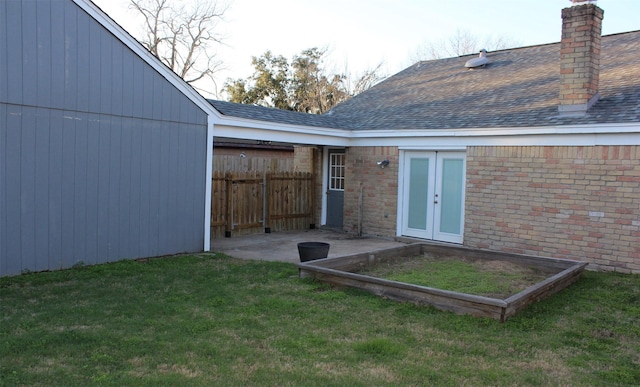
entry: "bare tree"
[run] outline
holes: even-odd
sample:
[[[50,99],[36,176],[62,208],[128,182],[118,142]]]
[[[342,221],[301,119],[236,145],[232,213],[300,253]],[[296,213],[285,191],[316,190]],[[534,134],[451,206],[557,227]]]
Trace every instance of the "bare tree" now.
[[[352,81],[352,77],[348,76],[349,91],[349,95],[353,97],[363,92],[372,87],[386,77],[381,71],[383,63],[379,63],[374,67],[366,70],[362,73],[354,78],[356,79]]]
[[[458,29],[454,35],[436,42],[428,42],[419,47],[410,57],[411,64],[423,60],[430,60],[448,57],[453,57],[475,53],[479,52],[483,48],[489,51],[499,50],[520,45],[520,43],[507,37],[489,38],[481,41],[479,37],[467,30]]]
[[[222,62],[216,57],[215,45],[223,43],[224,36],[215,31],[217,26],[230,6],[215,1],[199,0],[192,2],[185,2],[178,0],[130,0],[130,8],[136,11],[144,18],[144,36],[140,41],[148,50],[187,82],[191,84],[208,77],[214,83],[213,74],[222,68]]]

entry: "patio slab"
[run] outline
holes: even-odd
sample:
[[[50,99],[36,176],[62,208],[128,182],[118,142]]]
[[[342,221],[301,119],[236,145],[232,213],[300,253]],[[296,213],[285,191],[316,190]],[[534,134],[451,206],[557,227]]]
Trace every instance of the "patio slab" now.
[[[362,253],[406,245],[405,243],[390,239],[371,237],[360,237],[344,233],[323,229],[312,229],[314,230],[292,231],[249,235],[215,239],[211,239],[211,251],[220,252],[236,258],[296,263],[300,263],[297,244],[303,242],[323,242],[331,244],[328,257],[339,257],[347,255]]]

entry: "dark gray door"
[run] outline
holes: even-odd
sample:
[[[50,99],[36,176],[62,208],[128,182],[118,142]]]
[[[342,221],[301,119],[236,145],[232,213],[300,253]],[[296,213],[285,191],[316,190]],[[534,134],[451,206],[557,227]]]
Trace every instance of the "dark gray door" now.
[[[342,229],[343,225],[344,192],[345,182],[345,154],[344,150],[329,150],[328,176],[327,207],[326,226],[336,228]]]

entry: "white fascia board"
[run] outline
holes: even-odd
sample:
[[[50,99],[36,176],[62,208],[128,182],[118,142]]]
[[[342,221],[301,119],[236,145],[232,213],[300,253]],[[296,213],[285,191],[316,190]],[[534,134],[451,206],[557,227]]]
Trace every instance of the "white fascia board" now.
[[[453,149],[458,149],[468,146],[586,146],[609,145],[640,145],[640,133],[614,133],[612,134],[557,134],[535,135],[503,136],[465,137],[424,137],[402,138],[388,138],[382,143],[379,138],[375,141],[369,140],[350,142],[352,146],[379,146],[385,144],[392,144],[397,146],[401,149],[423,149],[427,147],[435,147]]]
[[[174,72],[152,54],[125,30],[105,13],[97,6],[89,0],[72,0],[81,8],[108,30],[148,64],[162,75],[183,94],[209,115],[214,115],[220,117],[220,113],[201,95]]]
[[[409,129],[387,130],[359,130],[353,131],[352,139],[356,140],[360,138],[378,138],[382,137],[386,138],[395,137],[399,138],[406,137],[465,137],[488,136],[513,136],[530,135],[553,134],[587,134],[591,133],[595,134],[618,133],[640,133],[640,123],[628,123],[624,124],[577,125],[557,126],[527,127],[484,128],[446,129]]]
[[[329,133],[313,132],[301,132],[270,128],[252,128],[231,126],[216,124],[215,129],[215,137],[219,137],[249,140],[261,140],[297,144],[320,145],[347,146],[349,140],[343,136],[331,135]]]
[[[347,130],[319,127],[301,126],[231,117],[217,120],[215,126],[216,127],[215,136],[240,139],[259,140],[319,145],[347,146],[350,140],[351,132]]]
[[[518,128],[472,129],[422,130],[385,130],[355,131],[350,142],[350,146],[373,146],[385,144],[394,144],[403,149],[413,149],[422,148],[426,145],[453,148],[472,145],[479,146],[505,146],[564,145],[569,146],[588,145],[640,145],[640,123],[616,124],[581,126],[562,126]]]
[[[640,123],[579,126],[530,127],[520,128],[487,128],[426,130],[359,130],[355,131],[331,128],[309,127],[230,117],[226,117],[216,122],[216,136],[243,139],[275,141],[306,144],[340,146],[375,146],[394,145],[404,149],[420,149],[426,146],[447,149],[463,149],[467,146],[543,146],[564,145],[568,146],[623,145],[640,144]]]

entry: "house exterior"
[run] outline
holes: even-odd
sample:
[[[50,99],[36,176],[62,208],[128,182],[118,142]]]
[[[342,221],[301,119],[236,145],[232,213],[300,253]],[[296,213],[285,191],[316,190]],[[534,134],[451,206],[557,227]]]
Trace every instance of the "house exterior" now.
[[[90,264],[211,249],[209,237],[214,133],[220,144],[295,145],[295,169],[312,171],[317,177],[316,224],[356,234],[424,239],[517,253],[585,260],[595,269],[640,273],[640,31],[600,37],[602,10],[590,2],[563,9],[563,35],[560,43],[489,52],[485,67],[467,69],[468,56],[417,63],[321,116],[204,99],[88,0],[0,1],[0,276]]]
[[[219,115],[208,102],[153,56],[89,0],[56,0],[52,1],[0,1],[0,277],[26,272],[61,269],[80,264],[84,265],[209,249],[210,190],[214,119]]]
[[[640,31],[600,37],[603,11],[594,4],[577,4],[562,10],[563,34],[560,43],[489,52],[487,66],[471,69],[464,66],[474,55],[417,63],[319,117],[211,100],[222,116],[216,125],[216,136],[307,144],[318,179],[318,223],[352,233],[390,237],[407,237],[461,244],[471,247],[534,255],[587,260],[591,268],[640,274]]]

